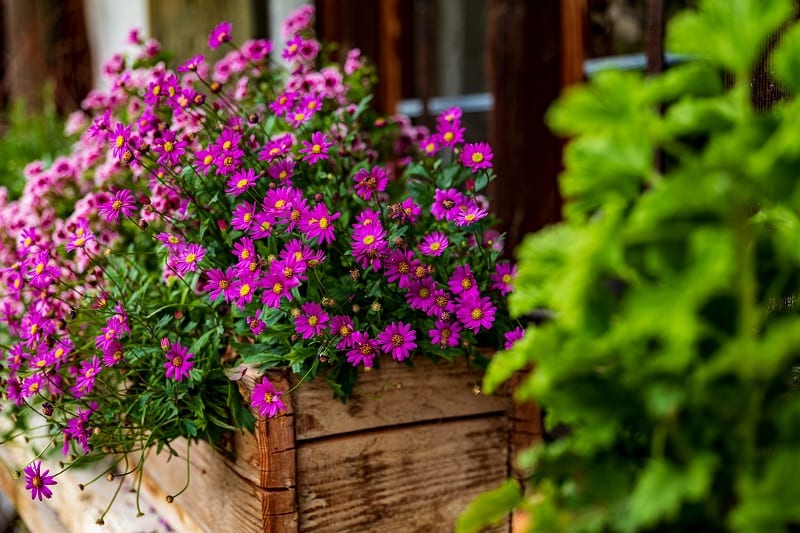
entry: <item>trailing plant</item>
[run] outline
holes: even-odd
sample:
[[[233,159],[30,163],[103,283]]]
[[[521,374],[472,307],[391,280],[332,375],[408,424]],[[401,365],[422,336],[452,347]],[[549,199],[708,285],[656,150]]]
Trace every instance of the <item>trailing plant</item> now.
[[[284,407],[281,391],[264,378],[258,381],[246,406],[234,381],[249,369],[289,368],[303,379],[325,379],[340,400],[350,396],[360,368],[411,363],[414,357],[465,358],[477,366],[485,362],[477,346],[499,346],[511,325],[503,303],[516,269],[501,260],[502,238],[492,227],[484,190],[493,176],[489,145],[465,142],[460,109],[446,110],[432,133],[401,116],[382,117],[370,105],[375,74],[355,49],[343,65],[331,62],[311,31],[313,10],[305,6],[284,23],[288,43],[278,64],[270,59],[271,43],[261,39],[235,45],[230,24],[224,21],[209,35],[209,48],[229,47],[228,53],[212,66],[199,54],[173,70],[164,65],[159,44],[131,35],[142,51],[132,60],[117,56],[106,65],[111,90],[90,94],[69,124],[83,127],[70,155],[52,166],[30,165],[22,198],[0,206],[0,224],[7,229],[0,241],[5,363],[2,373],[7,415],[14,423],[7,438],[32,437],[31,425],[44,425],[43,437],[30,441],[32,459],[56,447],[64,453],[66,468],[96,457],[116,457],[115,470],[134,475],[139,482],[148,449],[168,447],[178,437],[217,443],[229,430],[253,429],[254,416],[276,416]],[[24,469],[32,497],[50,497],[53,478],[36,460]]]
[[[484,384],[489,391],[521,369],[533,368],[515,394],[520,401],[534,400],[544,409],[547,428],[566,428],[566,436],[537,444],[517,459],[533,475],[520,486],[514,481],[476,501],[461,522],[461,531],[475,531],[486,518],[515,506],[529,514],[529,531],[793,531],[799,527],[797,467],[800,462],[800,397],[792,380],[800,360],[800,320],[795,303],[800,283],[800,27],[790,21],[795,9],[791,0],[703,0],[697,10],[680,13],[669,26],[668,48],[691,55],[692,61],[649,79],[638,73],[606,72],[564,95],[549,112],[549,123],[557,132],[570,137],[561,184],[566,201],[563,222],[528,237],[518,250],[519,274],[509,306],[517,317],[543,307],[553,318],[529,328],[521,341],[492,360]],[[780,28],[786,29],[765,63],[788,96],[767,110],[754,109],[751,79],[759,60]]]

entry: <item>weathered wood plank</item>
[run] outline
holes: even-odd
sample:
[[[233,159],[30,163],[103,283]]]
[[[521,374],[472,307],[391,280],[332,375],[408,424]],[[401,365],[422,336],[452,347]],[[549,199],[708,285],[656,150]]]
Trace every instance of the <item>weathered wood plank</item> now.
[[[335,398],[327,385],[321,381],[303,384],[292,393],[296,416],[296,437],[298,441],[323,436],[416,422],[438,420],[447,418],[504,412],[510,407],[509,395],[502,391],[490,396],[472,394],[474,385],[480,382],[480,376],[471,371],[463,357],[451,362],[435,363],[422,357],[417,357],[412,367],[392,361],[385,361],[379,370],[361,373],[355,396],[344,404]]]
[[[304,532],[387,531],[394,533],[425,531],[451,531],[458,515],[475,496],[500,484],[506,477],[508,427],[505,419],[499,416],[410,426],[309,441],[298,446],[297,453],[300,530]],[[508,531],[508,523],[499,527],[495,531]]]
[[[112,507],[105,516],[103,526],[96,523],[110,502],[120,480],[108,481],[101,477],[106,467],[96,464],[83,468],[74,468],[66,471],[57,476],[52,498],[41,502],[31,500],[29,492],[25,488],[24,475],[15,480],[12,474],[14,470],[24,466],[29,457],[29,452],[20,444],[10,441],[0,446],[0,489],[14,505],[26,525],[32,533],[76,532],[83,533],[120,533],[165,531],[165,526],[145,495],[140,498],[140,507],[144,515],[137,517],[136,496],[132,491],[132,476],[121,479],[123,484]],[[42,469],[49,469],[51,474],[60,470],[55,460],[44,460]],[[100,479],[80,490],[79,485],[99,476]]]

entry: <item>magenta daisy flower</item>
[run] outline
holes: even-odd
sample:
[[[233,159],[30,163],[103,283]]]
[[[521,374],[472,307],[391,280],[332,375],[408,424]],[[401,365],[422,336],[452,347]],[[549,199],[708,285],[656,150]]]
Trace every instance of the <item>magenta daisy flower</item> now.
[[[242,169],[235,172],[229,179],[227,183],[226,193],[235,197],[239,196],[251,188],[257,183],[258,176],[253,169]]]
[[[302,141],[304,148],[300,149],[298,153],[305,154],[302,160],[312,165],[313,164],[322,159],[329,159],[328,151],[333,144],[328,140],[328,136],[318,131],[312,134],[311,141]]]
[[[416,332],[408,325],[401,322],[395,322],[388,325],[383,331],[378,334],[377,339],[380,348],[394,359],[398,361],[402,361],[409,357],[412,351],[417,348],[417,344],[414,342],[416,338]]]
[[[252,301],[253,295],[257,287],[257,281],[249,276],[237,279],[233,282],[230,289],[231,301],[233,302],[237,309],[244,309],[245,306]]]
[[[370,338],[367,333],[357,331],[352,333],[352,347],[347,353],[347,361],[356,366],[363,363],[365,367],[372,368],[375,356],[378,354],[376,341]]]
[[[183,346],[177,342],[171,345],[165,356],[167,360],[164,364],[165,372],[165,377],[181,382],[184,378],[188,378],[191,370],[194,366],[193,358],[194,354],[189,352],[187,347]]]
[[[256,205],[245,201],[236,205],[232,214],[231,225],[234,229],[244,231],[250,229],[253,224],[256,213]]]
[[[442,319],[448,316],[455,311],[455,305],[451,299],[451,296],[449,292],[440,288],[436,288],[432,293],[432,295],[429,307],[426,311],[427,315]]]
[[[278,274],[268,274],[260,281],[263,288],[262,295],[262,303],[269,307],[277,309],[280,307],[281,301],[284,298],[290,301],[292,300],[291,289],[299,285],[301,283],[295,279],[289,280]]]
[[[467,328],[472,329],[474,333],[477,333],[481,327],[487,329],[491,328],[495,318],[496,309],[489,297],[483,297],[472,295],[467,295],[459,301],[456,310],[456,315],[459,321]]]
[[[100,372],[102,368],[100,360],[97,356],[95,356],[89,361],[82,361],[81,364],[80,369],[77,374],[76,383],[70,390],[76,398],[80,398],[93,390],[97,376]]]
[[[35,373],[24,379],[22,383],[22,394],[23,398],[30,398],[39,393],[44,385],[44,377],[39,373]],[[40,366],[42,367],[46,367],[47,360],[40,360],[46,363]],[[37,363],[33,363],[38,367]]]
[[[185,152],[188,143],[182,140],[178,140],[175,133],[170,130],[165,130],[160,138],[153,142],[153,150],[158,156],[157,164],[161,165],[174,167],[180,163],[180,158]]]
[[[421,253],[428,256],[440,256],[449,245],[449,241],[446,235],[440,232],[434,232],[425,236],[419,247]]]
[[[421,213],[421,207],[411,198],[407,198],[400,204],[400,208],[390,213],[393,220],[399,218],[401,222],[408,222],[415,224],[418,220]]]
[[[108,140],[111,146],[113,156],[119,160],[122,160],[127,150],[130,150],[130,141],[132,128],[122,123],[117,123],[114,131],[108,135]]]
[[[264,146],[259,153],[259,160],[271,162],[281,158],[288,153],[292,146],[293,142],[291,135],[287,134],[273,139]]]
[[[492,167],[492,162],[493,154],[489,145],[483,142],[477,143],[469,143],[464,146],[460,157],[462,165],[472,169],[472,173],[476,173],[479,169],[487,169]]]
[[[434,202],[431,207],[431,212],[436,220],[441,220],[445,219],[449,221],[455,220],[462,206],[466,204],[466,198],[460,192],[455,189],[436,189],[434,193]]]
[[[198,265],[203,259],[205,255],[205,248],[198,244],[190,243],[177,253],[177,260],[174,266],[178,275],[182,276],[189,272],[197,271]]]
[[[202,55],[196,55],[190,58],[177,68],[177,72],[181,73],[186,72],[196,72],[202,64],[204,60],[204,56]]]
[[[122,189],[115,193],[108,201],[99,205],[98,210],[99,214],[105,216],[106,222],[113,223],[118,222],[120,215],[127,217],[131,216],[136,210],[135,198],[130,190]]]
[[[334,229],[333,222],[340,217],[341,213],[338,212],[331,214],[324,203],[319,203],[301,220],[300,227],[308,240],[316,239],[320,245],[324,243],[329,244],[335,240]]]
[[[385,190],[388,182],[388,178],[385,170],[375,165],[370,171],[364,168],[359,169],[354,176],[355,185],[354,188],[359,197],[367,201],[371,200],[374,194]]]
[[[70,448],[70,440],[76,440],[81,447],[84,453],[89,453],[90,449],[89,444],[89,440],[91,433],[88,424],[89,418],[93,411],[92,408],[85,410],[79,406],[75,417],[67,420],[66,425],[63,430],[64,436],[64,444],[62,450],[62,455],[68,455]]]
[[[519,326],[514,329],[505,333],[504,336],[505,341],[504,348],[505,350],[509,350],[520,340],[524,337],[525,330]]]
[[[251,238],[258,240],[267,238],[271,236],[276,220],[276,215],[260,211],[259,211],[255,216],[251,225],[247,230]]]
[[[233,27],[231,22],[223,21],[214,28],[210,34],[208,40],[208,45],[211,50],[214,50],[219,47],[222,43],[232,41],[232,31]]]
[[[218,269],[212,269],[207,271],[206,274],[208,280],[203,287],[202,290],[208,292],[210,301],[215,301],[222,295],[228,303],[231,300],[228,292],[234,279],[230,268],[225,272]]]
[[[86,244],[95,240],[95,237],[89,228],[88,221],[83,217],[79,222],[69,241],[65,246],[66,251],[72,251],[80,248],[84,248]]]
[[[380,224],[371,224],[353,230],[351,247],[354,259],[359,263],[362,268],[366,268],[370,266],[377,272],[381,268],[382,262],[382,258],[388,254],[389,249],[385,231],[382,228]]]
[[[517,270],[517,266],[507,262],[502,262],[496,264],[495,272],[490,277],[492,283],[491,288],[499,290],[502,296],[505,296],[514,290],[512,284],[516,276]]]
[[[434,281],[430,278],[427,278],[420,281],[412,281],[406,295],[406,300],[411,308],[425,311],[429,308],[432,302],[433,294],[435,287]]]
[[[268,169],[269,176],[273,179],[278,181],[282,185],[290,186],[292,183],[291,179],[294,173],[295,161],[290,159],[286,160],[281,160],[270,166]]]
[[[281,115],[290,111],[293,107],[298,93],[291,91],[285,91],[277,96],[276,99],[269,104],[269,109],[276,115]]]
[[[411,274],[421,263],[415,259],[412,250],[393,249],[390,254],[384,268],[384,274],[389,282],[397,282],[400,288],[407,289],[411,281]]]
[[[474,294],[478,292],[476,281],[472,274],[469,264],[457,266],[448,281],[448,286],[453,293],[459,295]]]
[[[437,135],[442,145],[449,147],[454,147],[455,145],[463,142],[465,129],[461,125],[459,120],[455,120],[451,122],[443,121],[437,122]]]
[[[482,208],[476,204],[466,206],[466,209],[460,209],[454,221],[457,226],[469,226],[476,222],[477,222],[486,217],[488,213],[487,210]]]
[[[336,315],[330,320],[329,332],[331,335],[341,337],[336,347],[339,350],[344,350],[353,346],[354,323],[351,317],[344,315]]]
[[[461,119],[462,115],[462,109],[458,107],[451,107],[446,109],[441,113],[437,117],[437,123],[456,123]]]
[[[427,156],[433,156],[439,151],[440,147],[439,140],[435,134],[430,136],[426,137],[421,141],[419,146],[422,152]]]
[[[122,344],[118,342],[114,342],[104,347],[102,361],[104,366],[109,367],[115,366],[124,359],[124,348]]]
[[[295,318],[295,327],[297,332],[304,339],[309,339],[320,335],[325,331],[325,327],[329,320],[329,315],[323,309],[321,305],[315,302],[306,302],[301,307],[302,313]]]
[[[42,501],[42,497],[49,499],[52,497],[52,492],[48,487],[57,484],[53,476],[49,475],[49,469],[41,472],[41,461],[37,461],[25,467],[24,471],[26,484],[25,488],[31,491],[31,495],[32,499]]]
[[[251,408],[256,410],[260,416],[270,418],[275,416],[281,411],[286,410],[286,406],[280,398],[284,393],[277,391],[272,383],[265,377],[253,388],[251,399]]]
[[[452,322],[440,320],[437,320],[434,328],[428,331],[432,344],[437,345],[443,348],[448,347],[454,347],[458,345],[460,340],[461,325],[457,322]]]

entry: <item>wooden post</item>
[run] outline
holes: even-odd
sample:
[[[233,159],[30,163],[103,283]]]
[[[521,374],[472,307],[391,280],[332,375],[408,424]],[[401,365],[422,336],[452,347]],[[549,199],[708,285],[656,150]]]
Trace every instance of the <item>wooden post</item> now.
[[[665,66],[664,49],[665,25],[664,15],[665,5],[664,0],[648,0],[648,6],[646,28],[646,48],[647,70],[647,74],[654,74],[662,72]]]
[[[47,44],[45,20],[46,7],[41,1],[23,0],[3,0],[5,31],[5,51],[7,66],[3,82],[9,95],[9,101],[23,100],[31,111],[40,110],[42,106],[42,87],[47,78]]]
[[[583,67],[586,56],[588,9],[588,0],[561,0],[561,15],[560,19],[561,29],[561,57],[560,80],[562,88],[581,82],[584,78],[584,71]]]

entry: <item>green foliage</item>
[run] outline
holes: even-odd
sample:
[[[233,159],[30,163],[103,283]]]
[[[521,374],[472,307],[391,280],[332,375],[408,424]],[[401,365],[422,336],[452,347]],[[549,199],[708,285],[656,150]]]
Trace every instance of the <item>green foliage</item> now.
[[[800,102],[794,95],[800,88],[800,25],[785,33],[770,60],[779,83],[793,94],[764,112],[752,108],[749,79],[756,60],[775,30],[786,23],[792,8],[789,0],[705,0],[697,11],[680,14],[670,29],[669,44],[702,59],[651,79],[634,73],[607,73],[566,94],[550,111],[550,124],[559,132],[573,137],[566,150],[562,189],[567,200],[562,223],[527,238],[518,250],[519,270],[509,307],[519,317],[539,308],[552,312],[552,319],[528,329],[525,339],[493,359],[483,385],[490,392],[520,368],[536,368],[515,393],[520,400],[533,399],[545,409],[547,429],[568,426],[567,436],[537,445],[517,459],[532,472],[521,506],[531,512],[531,531],[795,531],[800,525],[797,478],[800,461],[800,395],[792,385],[793,369],[800,365],[800,316],[793,301],[800,290],[800,129]],[[723,70],[735,75],[735,86],[726,90],[720,80]],[[488,515],[507,507],[506,499],[483,511]],[[463,520],[480,523],[473,510]]]
[[[25,182],[22,171],[31,161],[40,159],[47,163],[52,161],[59,155],[67,152],[71,141],[63,135],[63,121],[58,115],[53,102],[53,87],[46,86],[42,100],[45,104],[41,112],[32,114],[27,109],[23,101],[14,102],[0,119],[2,135],[0,135],[0,187],[7,187],[9,199],[15,199],[19,197]]]

